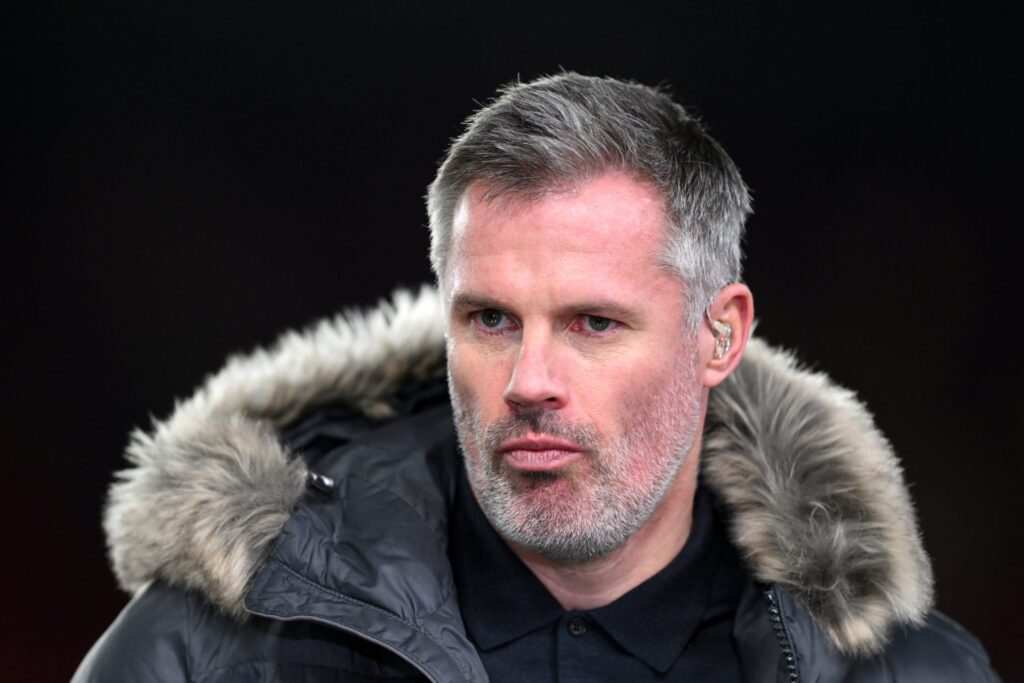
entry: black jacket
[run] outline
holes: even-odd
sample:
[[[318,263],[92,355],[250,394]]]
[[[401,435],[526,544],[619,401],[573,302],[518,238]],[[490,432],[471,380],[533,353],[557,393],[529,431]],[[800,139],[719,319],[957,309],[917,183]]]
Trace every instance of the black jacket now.
[[[85,658],[74,681],[375,681],[382,680],[487,681],[486,674],[463,628],[446,549],[458,454],[443,378],[443,319],[435,293],[425,289],[416,297],[404,294],[370,314],[330,320],[304,334],[285,336],[274,350],[235,359],[150,433],[136,432],[127,454],[133,465],[112,488],[105,521],[113,565],[121,583],[137,595]],[[733,377],[711,393],[702,456],[702,480],[713,490],[751,576],[737,614],[733,637],[747,681],[996,681],[979,642],[931,608],[931,575],[899,466],[889,447],[852,394],[796,366],[792,359],[754,340]]]

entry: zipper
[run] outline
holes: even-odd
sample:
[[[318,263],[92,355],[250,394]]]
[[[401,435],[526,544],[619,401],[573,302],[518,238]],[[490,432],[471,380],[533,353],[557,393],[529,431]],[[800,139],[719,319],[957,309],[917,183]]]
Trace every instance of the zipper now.
[[[284,617],[246,608],[248,612],[255,615],[280,621],[311,621],[327,625],[365,640],[379,646],[396,655],[414,667],[431,683],[438,683],[437,679],[430,674],[419,664],[398,649],[388,644],[352,628],[344,626],[329,620],[308,615],[291,617]]]
[[[781,603],[776,597],[776,588],[772,586],[764,589],[763,594],[768,605],[769,619],[776,637],[780,645],[787,667],[789,683],[799,683],[800,678],[796,662],[796,655],[791,636],[785,625],[784,614],[781,607]]]

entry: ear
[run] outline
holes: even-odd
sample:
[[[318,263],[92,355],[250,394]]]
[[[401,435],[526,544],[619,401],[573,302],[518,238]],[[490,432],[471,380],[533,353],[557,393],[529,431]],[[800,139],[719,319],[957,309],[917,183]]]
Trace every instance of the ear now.
[[[717,343],[720,349],[725,346],[721,334],[713,329],[707,318],[702,313],[702,323],[700,327],[700,358],[703,371],[703,387],[708,388],[716,386],[729,376],[738,363],[744,351],[752,328],[754,312],[752,293],[748,287],[741,283],[733,283],[721,289],[708,307],[710,319],[729,326],[727,350],[718,354],[714,351]]]

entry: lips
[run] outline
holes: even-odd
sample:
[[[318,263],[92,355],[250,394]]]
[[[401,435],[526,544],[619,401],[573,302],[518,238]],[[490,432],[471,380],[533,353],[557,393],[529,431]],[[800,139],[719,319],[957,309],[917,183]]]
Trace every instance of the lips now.
[[[572,442],[545,436],[528,436],[509,440],[502,443],[498,450],[508,465],[520,471],[543,472],[555,470],[565,466],[582,456],[582,450]]]

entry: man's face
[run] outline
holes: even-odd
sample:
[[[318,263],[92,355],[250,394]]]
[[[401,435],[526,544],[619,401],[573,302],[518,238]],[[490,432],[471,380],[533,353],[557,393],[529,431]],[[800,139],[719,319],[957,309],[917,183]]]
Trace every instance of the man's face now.
[[[472,488],[490,522],[508,540],[557,562],[576,563],[599,557],[618,547],[648,520],[694,446],[702,422],[704,393],[698,373],[696,339],[686,331],[684,294],[678,278],[655,265],[665,224],[659,196],[651,189],[621,174],[606,174],[565,193],[549,195],[537,200],[484,200],[484,187],[472,185],[458,211],[445,290],[449,301],[449,378],[457,427]]]

